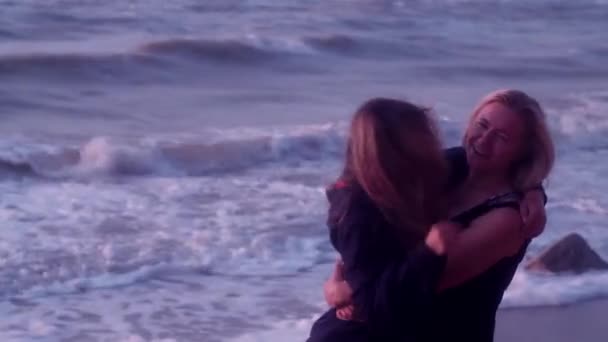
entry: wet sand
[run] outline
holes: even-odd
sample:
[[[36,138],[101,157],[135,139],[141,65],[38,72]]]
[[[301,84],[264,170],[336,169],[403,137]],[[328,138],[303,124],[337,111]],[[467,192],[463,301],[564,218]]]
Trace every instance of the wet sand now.
[[[608,299],[602,299],[561,307],[545,307],[522,309],[505,309],[498,312],[495,342],[574,342],[608,342]]]

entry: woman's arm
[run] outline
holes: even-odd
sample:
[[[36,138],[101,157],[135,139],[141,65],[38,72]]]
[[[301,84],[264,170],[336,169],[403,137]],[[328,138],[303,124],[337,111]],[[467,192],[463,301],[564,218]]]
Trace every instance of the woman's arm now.
[[[344,261],[340,255],[335,262],[333,272],[324,284],[324,297],[329,306],[337,308],[352,305],[352,298],[353,290],[344,278]],[[444,222],[436,225],[431,228],[424,242],[428,248],[438,256],[445,256],[449,243],[454,240],[459,231],[459,227],[451,223]]]
[[[413,321],[423,316],[423,311],[430,306],[430,302],[435,295],[445,263],[445,255],[460,228],[456,224],[444,222],[433,226],[427,235],[426,239],[408,253],[404,259],[393,261],[384,267],[379,276],[366,286],[372,290],[367,293],[372,304],[367,316],[373,318],[372,326],[377,326],[390,320],[401,319],[409,319]],[[333,273],[324,286],[324,293],[327,303],[332,307],[338,308],[337,316],[342,319],[352,319],[353,309],[353,289],[348,282],[344,281],[343,274],[349,272],[342,269],[349,262],[338,259]],[[347,254],[346,259],[352,258],[352,254]]]
[[[524,243],[527,237],[523,228],[523,223],[519,212],[510,208],[498,208],[477,219],[465,230],[460,233],[452,242],[447,259],[447,264],[440,282],[439,291],[459,285],[484,272],[503,258],[516,254]]]
[[[430,231],[425,240],[409,251],[404,258],[395,260],[385,267],[380,276],[375,280],[374,307],[373,326],[378,326],[383,323],[382,320],[396,322],[408,322],[413,326],[418,326],[423,323],[430,313],[446,263],[445,256],[450,255],[448,251],[451,247],[454,236],[459,229],[457,225],[446,222],[433,227]],[[337,313],[340,317],[341,310]]]
[[[338,257],[334,266],[334,269],[328,280],[325,283],[323,289],[326,302],[332,307],[340,308],[351,304],[352,296],[352,290],[348,284],[344,279],[343,273],[344,264],[341,257]]]
[[[456,286],[478,275],[489,268],[503,258],[515,254],[523,244],[527,237],[521,229],[522,221],[517,211],[510,208],[499,208],[478,219],[466,230],[455,234],[453,226],[437,224],[431,231],[446,237],[446,233],[452,237],[444,239],[444,250],[447,254],[447,263],[437,287],[439,291]],[[332,293],[326,296],[328,304],[333,307],[344,307],[353,302],[347,299],[352,292],[347,282],[337,282],[330,278],[326,284],[326,293],[330,288]],[[381,284],[381,288],[389,294],[383,298],[395,297],[394,291],[400,291],[399,287],[394,286],[390,287],[386,279],[390,279],[393,271],[389,270],[384,280]],[[395,285],[406,279],[401,277],[401,281],[394,281]]]

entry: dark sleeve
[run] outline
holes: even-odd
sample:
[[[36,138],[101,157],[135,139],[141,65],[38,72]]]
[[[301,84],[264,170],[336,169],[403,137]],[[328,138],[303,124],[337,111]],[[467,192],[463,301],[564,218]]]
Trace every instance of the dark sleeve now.
[[[448,180],[447,185],[448,189],[454,188],[465,181],[469,173],[469,168],[466,156],[466,153],[463,147],[451,147],[453,148],[444,149],[444,155],[448,164],[449,170]]]
[[[410,251],[405,253],[399,253],[402,257],[390,258],[381,247],[388,241],[380,223],[372,219],[379,214],[366,207],[353,206],[342,220],[335,238],[335,245],[344,260],[344,273],[345,279],[353,289],[353,300],[356,316],[367,321],[373,330],[386,332],[404,325],[404,319],[413,323],[421,321],[430,307],[442,272],[446,261],[445,257],[436,255],[422,242]],[[373,262],[384,258],[385,261]],[[408,322],[407,327],[413,327]]]
[[[446,257],[437,255],[425,245],[422,241],[418,246],[411,250],[403,260],[396,260],[385,268],[377,282],[373,312],[370,322],[373,329],[385,330],[397,327],[406,327],[408,331],[400,331],[399,335],[408,334],[412,337],[418,336],[415,329],[423,329],[425,323],[430,316],[432,307],[436,296],[436,291],[446,264]]]
[[[381,244],[376,233],[379,215],[371,205],[362,200],[349,198],[349,203],[348,208],[341,206],[338,210],[345,210],[345,214],[339,218],[339,222],[331,228],[331,239],[334,246],[341,256],[344,263],[344,275],[345,279],[358,295],[358,289],[363,288],[368,281],[373,277],[375,263],[373,259],[378,259],[381,252],[379,248]],[[355,298],[357,306],[363,307],[367,307],[365,301],[359,301]]]

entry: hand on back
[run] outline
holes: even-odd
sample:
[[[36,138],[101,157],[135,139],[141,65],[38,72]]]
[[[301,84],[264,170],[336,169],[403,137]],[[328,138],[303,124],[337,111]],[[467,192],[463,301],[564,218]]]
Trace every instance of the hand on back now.
[[[446,255],[456,239],[460,230],[460,225],[447,221],[443,221],[433,225],[429,231],[425,240],[426,245],[434,252],[438,255]]]
[[[544,203],[544,194],[539,190],[533,190],[526,193],[520,205],[520,212],[524,225],[524,234],[530,239],[537,237],[543,232],[547,221]]]

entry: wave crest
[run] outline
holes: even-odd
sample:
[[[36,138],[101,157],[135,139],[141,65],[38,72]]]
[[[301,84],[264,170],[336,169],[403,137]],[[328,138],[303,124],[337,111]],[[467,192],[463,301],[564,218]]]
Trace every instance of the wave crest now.
[[[96,137],[87,142],[79,148],[66,148],[58,152],[48,153],[37,153],[15,161],[8,158],[0,159],[0,170],[14,175],[52,177],[110,176],[135,176],[152,175],[175,176],[198,176],[223,172],[237,172],[274,162],[297,163],[308,161],[337,160],[343,151],[344,143],[344,130],[338,125],[321,126],[287,132],[255,134],[242,138],[229,138],[212,142],[189,141],[181,142],[158,142],[151,144],[132,145],[119,143],[105,137]]]

